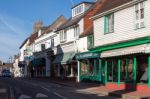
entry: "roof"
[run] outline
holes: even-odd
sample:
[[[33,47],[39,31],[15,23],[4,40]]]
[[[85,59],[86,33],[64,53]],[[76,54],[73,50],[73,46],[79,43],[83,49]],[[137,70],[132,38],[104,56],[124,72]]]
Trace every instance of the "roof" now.
[[[38,36],[38,32],[37,32],[33,34],[29,37],[29,43],[30,41],[29,45],[30,45],[36,40]]]
[[[61,26],[57,28],[57,31],[62,30],[68,27],[75,25],[82,19],[83,15],[77,17],[71,18],[73,17],[70,18],[63,24]]]
[[[3,63],[2,67],[13,67],[13,63]]]
[[[84,1],[82,2],[81,2],[73,6],[72,9],[78,6],[79,5],[84,3],[85,4],[94,4],[94,2],[90,2]]]
[[[26,38],[23,42],[19,48],[20,50],[28,40],[30,38]]]
[[[132,1],[134,0],[104,0],[103,4],[102,5],[102,6],[95,15],[99,14],[112,9],[127,3]]]
[[[101,9],[103,1],[106,1],[104,0],[97,0],[97,1],[89,10],[89,12],[87,12],[87,16],[89,14],[94,15],[96,13]],[[89,24],[87,28],[81,33],[79,37],[81,38],[92,34],[94,33],[93,24]],[[93,21],[90,19],[89,19],[89,20]],[[92,13],[91,14],[91,12],[92,12]],[[85,16],[86,16],[86,15],[85,14]]]
[[[77,24],[87,13],[96,7],[96,11],[97,9],[96,13],[101,7],[101,6],[100,2],[101,4],[101,1],[106,1],[104,0],[97,0],[96,4],[95,2],[90,2],[91,3],[93,4],[86,12],[79,16],[72,18],[73,17],[70,18],[63,24],[58,28],[56,32],[64,29],[68,27],[70,27]],[[80,4],[83,3],[82,1]],[[94,12],[93,16],[95,14]],[[87,2],[83,2],[86,3],[87,3]],[[79,4],[78,3],[78,5],[79,5]],[[98,5],[98,6],[97,7],[97,5]],[[88,2],[88,3],[89,3],[89,2]],[[100,4],[100,5],[99,5],[99,4]]]
[[[88,28],[82,33],[81,33],[79,37],[81,38],[89,35],[93,34],[94,30],[93,29],[93,25],[90,25],[92,26],[88,26],[90,27]]]

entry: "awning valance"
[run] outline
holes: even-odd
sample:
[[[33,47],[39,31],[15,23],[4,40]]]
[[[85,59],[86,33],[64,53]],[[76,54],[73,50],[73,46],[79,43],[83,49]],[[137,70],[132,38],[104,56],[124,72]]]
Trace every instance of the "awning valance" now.
[[[112,57],[116,56],[120,56],[132,54],[141,53],[147,53],[147,48],[148,48],[147,44],[145,44],[136,46],[121,48],[107,51],[102,52],[101,54],[101,58]]]
[[[84,53],[80,53],[76,54],[76,59],[79,60],[86,59],[99,58],[100,56],[100,54],[99,53],[89,52],[82,52]]]
[[[61,54],[55,56],[55,58],[53,62],[53,64],[66,64],[70,63],[70,62],[73,58],[75,56],[75,52],[69,52]]]

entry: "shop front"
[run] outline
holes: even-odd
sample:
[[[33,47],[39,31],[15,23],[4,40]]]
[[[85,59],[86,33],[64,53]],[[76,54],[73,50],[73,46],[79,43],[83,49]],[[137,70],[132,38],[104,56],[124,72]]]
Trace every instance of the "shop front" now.
[[[149,55],[150,49],[150,45],[149,43],[145,44],[137,44],[132,42],[126,42],[127,45],[125,46],[124,46],[125,44],[122,43],[113,45],[105,46],[97,48],[90,50],[93,52],[97,52],[101,53],[100,58],[101,56],[102,70],[102,74],[101,74],[104,80],[103,80],[106,85],[109,89],[127,90],[131,90],[144,91],[150,92],[150,53]],[[127,46],[128,44],[132,44],[129,46]],[[134,45],[135,44],[137,45]]]
[[[69,77],[74,77],[76,74],[76,64],[77,64],[75,60],[74,61],[75,52],[66,52],[68,53],[64,53],[56,55],[54,60],[53,63],[53,68],[55,73],[55,77],[58,77],[63,79]]]
[[[38,59],[33,59],[31,62],[31,66],[30,71],[31,77],[46,77],[46,62],[45,58],[36,58]]]
[[[96,82],[100,82],[102,81],[101,76],[101,64],[100,55],[97,53],[86,52],[82,53],[78,53],[76,56],[77,61],[78,59],[78,81],[89,81]]]

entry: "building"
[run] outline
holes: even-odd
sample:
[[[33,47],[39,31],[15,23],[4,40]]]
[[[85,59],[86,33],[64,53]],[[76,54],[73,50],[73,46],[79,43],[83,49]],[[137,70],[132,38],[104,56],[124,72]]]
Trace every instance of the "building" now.
[[[97,0],[89,10],[85,13],[83,17],[84,23],[84,30],[81,34],[80,32],[78,43],[79,44],[78,48],[80,52],[79,51],[76,55],[76,59],[78,60],[78,82],[83,81],[84,81],[101,82],[101,78],[99,77],[100,71],[99,63],[100,61],[100,54],[98,53],[93,53],[88,50],[94,47],[94,37],[93,35],[94,31],[93,27],[93,23],[92,19],[90,19],[93,15],[97,13],[101,8],[101,6],[103,1],[101,0]],[[84,50],[81,49],[81,47],[82,49],[84,45]]]
[[[81,51],[85,51],[87,50],[87,46],[83,44],[84,45],[80,45],[79,42],[79,36],[84,30],[84,21],[83,17],[85,13],[86,12],[91,8],[94,3],[92,2],[82,2],[72,7],[72,17],[67,20],[64,24],[59,27],[56,31],[58,35],[59,41],[59,47],[58,45],[57,50],[54,61],[53,62],[54,67],[56,68],[55,71],[57,75],[57,77],[62,77],[63,80],[63,78],[76,77],[77,75],[77,62],[75,58],[75,54]],[[82,40],[85,42],[87,41]]]
[[[19,65],[19,56],[17,55],[14,56],[13,69],[13,76],[16,77],[22,77],[23,76],[22,71],[22,69]]]
[[[52,67],[51,65],[53,58],[52,59],[53,55],[52,54],[57,51],[55,51],[55,50],[58,44],[58,39],[57,35],[54,31],[61,25],[66,21],[65,17],[61,15],[61,16],[56,19],[52,24],[47,27],[41,27],[38,32],[38,37],[35,39],[34,44],[33,58],[32,63],[34,70],[34,76],[37,77],[50,77],[51,75]]]
[[[26,77],[27,75],[27,62],[26,64],[27,60],[28,54],[29,49],[28,51],[29,45],[29,38],[25,39],[24,41],[19,48],[20,50],[20,54],[18,62],[19,60],[19,62],[14,65],[17,65],[18,63],[18,67],[19,66],[21,70],[19,71],[21,71],[21,75],[22,77]],[[14,61],[17,62],[17,59]]]
[[[101,80],[105,83],[108,88],[123,89],[131,89],[148,91],[150,87],[150,54],[149,56],[150,48],[150,38],[149,40],[150,34],[150,20],[149,22],[150,18],[150,5],[150,0],[104,0],[104,1],[100,10],[92,17],[94,24],[94,47],[89,50],[93,52],[99,53],[102,61],[100,63],[100,72],[101,72],[100,76]]]

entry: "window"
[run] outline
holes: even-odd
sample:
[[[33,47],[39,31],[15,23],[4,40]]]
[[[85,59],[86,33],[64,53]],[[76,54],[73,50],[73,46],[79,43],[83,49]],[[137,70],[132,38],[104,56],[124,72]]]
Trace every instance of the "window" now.
[[[74,28],[74,38],[78,38],[79,34],[79,27],[78,26]]]
[[[72,13],[73,17],[78,15],[82,13],[83,13],[83,5],[80,5],[72,9]]]
[[[41,44],[41,49],[42,51],[45,50],[45,44]]]
[[[54,39],[51,39],[51,47],[54,47]]]
[[[114,32],[114,14],[108,14],[110,15],[106,15],[104,18],[104,33],[109,33]]]
[[[137,3],[139,4],[135,5],[135,20],[136,18],[135,23],[135,28],[137,29],[145,27],[144,18],[145,17],[144,14],[144,2],[140,2],[142,3]]]
[[[62,30],[61,32],[60,30],[60,42],[65,42],[67,38],[67,35],[66,30]]]
[[[87,46],[88,44],[88,49],[92,48],[93,46],[94,48],[94,37],[95,36],[91,35],[89,37],[88,35],[88,40],[87,44],[88,42]]]

